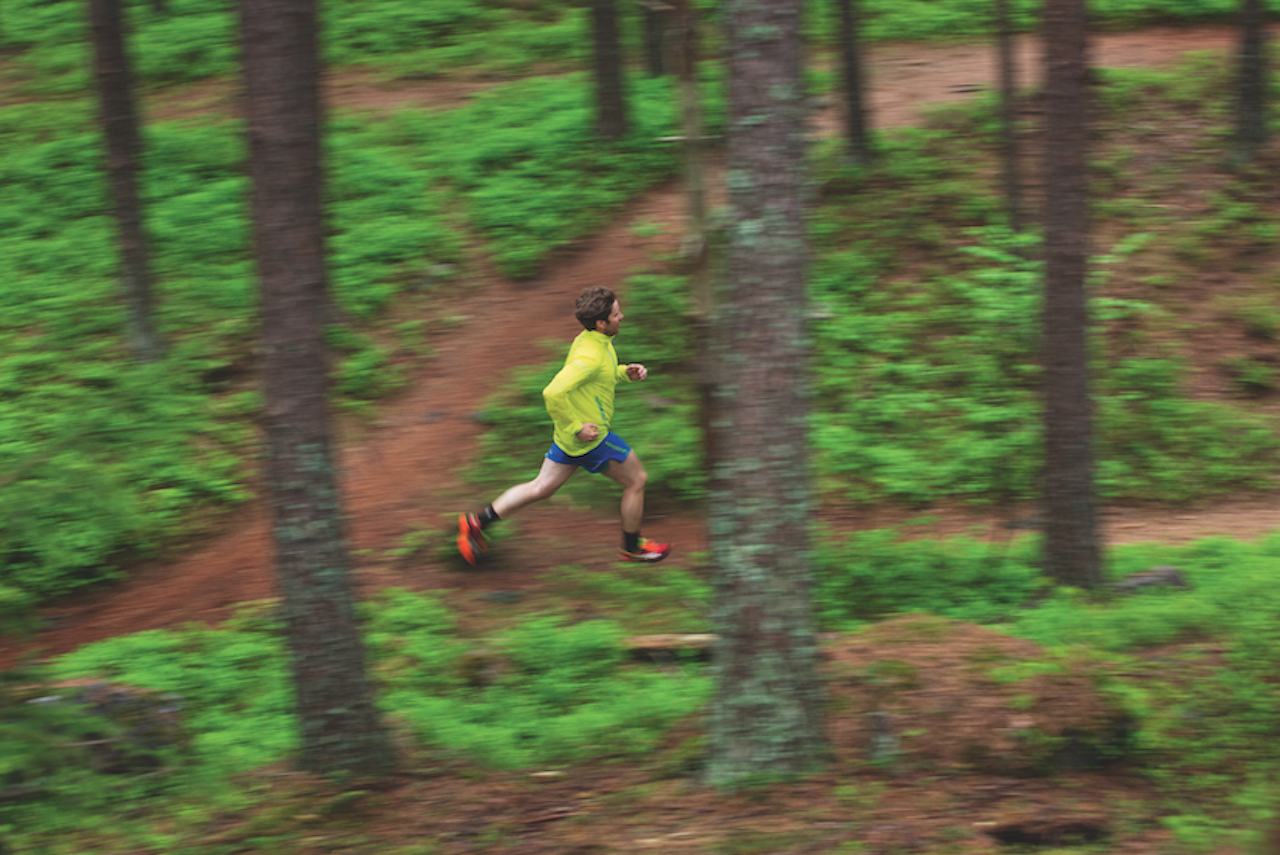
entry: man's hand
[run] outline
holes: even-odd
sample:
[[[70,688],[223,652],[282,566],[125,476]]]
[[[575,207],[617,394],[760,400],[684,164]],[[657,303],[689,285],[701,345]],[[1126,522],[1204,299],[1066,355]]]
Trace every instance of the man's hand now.
[[[577,438],[584,443],[594,441],[599,435],[600,431],[599,426],[593,423],[585,423],[582,428],[578,431]]]
[[[647,370],[643,364],[629,364],[626,368],[626,373],[629,379],[633,381],[642,381],[646,379],[647,375]]]

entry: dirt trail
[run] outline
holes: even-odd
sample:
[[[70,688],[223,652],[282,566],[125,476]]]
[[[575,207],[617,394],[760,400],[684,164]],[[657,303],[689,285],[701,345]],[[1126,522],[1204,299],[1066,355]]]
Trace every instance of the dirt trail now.
[[[520,553],[481,573],[461,573],[455,564],[424,557],[408,567],[378,558],[416,527],[449,524],[448,514],[487,499],[464,486],[459,475],[471,462],[482,427],[472,416],[509,367],[544,361],[543,341],[567,342],[577,331],[571,313],[572,299],[586,283],[616,284],[677,246],[682,218],[681,188],[673,182],[635,200],[597,234],[561,255],[537,280],[516,283],[493,275],[477,276],[454,308],[463,321],[431,341],[438,352],[403,395],[386,405],[375,427],[344,443],[340,449],[351,544],[358,558],[357,582],[363,592],[387,585],[481,591],[537,588],[539,571],[569,563],[608,564],[618,535],[614,508],[578,509],[556,502],[524,512]],[[113,635],[193,621],[217,622],[230,616],[232,604],[275,596],[268,519],[257,501],[232,518],[220,533],[185,552],[137,571],[125,583],[52,606],[37,645],[46,653],[58,653]],[[892,45],[873,47],[869,56],[875,122],[882,126],[915,122],[924,106],[960,99],[993,83],[993,51],[987,45]],[[1244,500],[1201,509],[1115,508],[1104,515],[1108,543],[1148,540],[1175,542],[1213,534],[1253,537],[1280,526],[1280,513],[1260,500]],[[1227,49],[1234,31],[1225,28],[1163,29],[1098,37],[1093,62],[1102,66],[1166,64],[1189,50]],[[334,106],[382,109],[460,103],[473,89],[429,82],[377,84],[369,77],[355,76],[329,82]],[[673,563],[707,546],[702,520],[650,514],[645,529],[677,544]],[[216,110],[231,103],[225,89],[203,84],[179,94],[167,93],[151,102],[152,113]],[[919,534],[979,533],[1003,537],[1000,518],[944,509]],[[830,508],[824,514],[842,529],[878,527],[921,516],[898,509]],[[668,225],[662,236],[640,236],[631,226],[638,221]],[[1027,69],[1037,50],[1029,38],[1019,47]],[[828,129],[838,127],[838,114],[828,110],[820,119]],[[511,472],[512,481],[534,474],[536,459],[527,473]]]

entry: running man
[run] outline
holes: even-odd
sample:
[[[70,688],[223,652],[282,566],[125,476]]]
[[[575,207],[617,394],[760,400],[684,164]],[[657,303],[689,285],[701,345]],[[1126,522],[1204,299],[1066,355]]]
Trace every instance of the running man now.
[[[669,544],[657,543],[640,535],[647,475],[638,456],[622,438],[608,430],[614,413],[614,391],[618,381],[636,382],[646,380],[648,370],[641,364],[619,365],[613,342],[624,316],[613,290],[595,285],[584,290],[575,303],[575,316],[585,329],[573,341],[563,367],[543,392],[546,407],[554,423],[553,441],[534,480],[511,487],[480,512],[460,514],[457,545],[464,559],[473,566],[487,547],[483,530],[527,505],[551,497],[579,468],[607,476],[622,485],[621,514],[623,541],[619,554],[622,561],[639,562],[661,561],[670,552]]]

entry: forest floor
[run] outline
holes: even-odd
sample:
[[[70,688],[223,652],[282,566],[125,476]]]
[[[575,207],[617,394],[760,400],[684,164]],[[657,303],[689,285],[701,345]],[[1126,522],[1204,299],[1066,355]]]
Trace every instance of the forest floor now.
[[[835,760],[830,770],[803,783],[725,796],[701,790],[685,775],[654,762],[599,761],[546,776],[441,768],[409,770],[357,806],[358,830],[331,827],[301,834],[293,851],[436,852],[812,852],[1001,851],[992,831],[1016,820],[1078,832],[1110,824],[1114,852],[1163,853],[1174,848],[1150,814],[1125,815],[1120,806],[1148,801],[1149,785],[1138,774],[1066,774],[1034,779],[959,773],[940,736],[922,736],[912,756],[937,752],[936,762],[896,776],[849,774],[864,737],[859,715],[831,715]],[[512,367],[546,362],[548,341],[563,347],[576,333],[571,301],[586,284],[620,285],[632,273],[661,267],[678,247],[684,218],[681,187],[674,182],[642,195],[588,238],[558,255],[536,279],[514,282],[474,264],[431,312],[450,323],[432,325],[433,356],[396,398],[383,404],[374,420],[345,420],[341,448],[344,499],[361,594],[388,586],[446,592],[449,601],[481,624],[504,617],[487,593],[519,591],[526,607],[537,599],[557,566],[612,567],[618,534],[615,507],[580,507],[558,498],[521,513],[518,537],[481,571],[469,572],[443,549],[417,552],[410,561],[390,555],[416,530],[438,528],[445,543],[457,511],[477,508],[492,497],[467,483],[484,427],[475,416]],[[35,645],[52,655],[110,636],[194,622],[215,624],[231,616],[236,604],[275,597],[268,509],[257,500],[226,518],[198,543],[133,571],[127,581],[50,606]],[[871,115],[879,126],[914,124],[927,106],[962,99],[995,84],[994,50],[987,44],[873,46],[870,51]],[[1185,542],[1215,534],[1248,539],[1280,527],[1275,499],[1242,497],[1201,506],[1109,505],[1101,514],[1106,542]],[[1191,50],[1231,50],[1236,34],[1230,27],[1198,27],[1098,35],[1091,60],[1103,67],[1169,65]],[[911,530],[920,537],[962,534],[1004,540],[1010,514],[935,505],[927,509],[825,507],[822,515],[842,530],[878,528],[928,516]],[[444,108],[491,83],[465,80],[387,82],[359,72],[328,81],[329,102],[336,109],[382,110],[404,105]],[[711,547],[702,515],[654,501],[646,514],[645,533],[674,544],[671,564],[689,569]],[[894,657],[930,674],[969,651],[1015,642],[978,628],[951,627],[945,649],[920,640],[901,644]],[[234,108],[233,93],[224,85],[206,84],[154,97],[148,109],[169,116]],[[976,705],[971,686],[939,677],[929,703],[959,712],[976,728],[1010,726]],[[861,639],[825,650],[833,675],[872,656]],[[282,771],[270,784],[299,797],[310,785]],[[821,132],[836,133],[840,113],[828,107],[816,118]],[[1023,74],[1038,66],[1036,42],[1021,44]],[[528,470],[506,473],[511,483],[533,476],[540,461],[530,459]],[[856,687],[832,676],[833,695],[850,694]],[[692,738],[692,731],[673,736],[670,748]],[[1035,509],[1016,509],[1012,516],[1035,516]],[[234,822],[221,839],[235,838]]]

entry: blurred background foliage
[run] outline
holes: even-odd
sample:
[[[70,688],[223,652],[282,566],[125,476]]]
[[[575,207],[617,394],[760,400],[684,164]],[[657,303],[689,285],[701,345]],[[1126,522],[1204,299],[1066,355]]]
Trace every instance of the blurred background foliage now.
[[[147,123],[144,187],[167,358],[148,367],[127,358],[81,4],[13,0],[0,21],[0,629],[18,629],[34,604],[116,576],[132,560],[172,549],[250,495],[256,461],[255,293],[249,256],[242,126],[220,111]],[[609,145],[593,139],[586,9],[565,2],[327,2],[325,52],[335,72],[373,73],[376,79],[483,82],[459,107],[334,113],[328,126],[330,257],[335,302],[336,404],[361,417],[431,355],[431,326],[406,328],[440,289],[465,287],[465,272],[481,255],[510,277],[534,276],[552,251],[591,231],[625,201],[677,172],[676,116],[671,80],[631,76],[632,135]],[[820,495],[835,502],[1021,502],[1036,495],[1039,455],[1037,238],[1005,230],[994,180],[998,122],[993,98],[937,111],[923,128],[877,133],[881,162],[866,172],[847,165],[838,141],[819,141],[812,154],[813,454]],[[1218,155],[1229,119],[1228,64],[1203,56],[1178,71],[1100,71],[1095,215],[1100,223],[1093,354],[1100,434],[1099,486],[1107,499],[1185,501],[1274,486],[1278,440],[1268,408],[1277,380],[1258,360],[1231,363],[1236,395],[1212,400],[1191,394],[1178,341],[1187,324],[1175,289],[1199,267],[1274,259],[1280,227],[1270,174],[1217,175],[1196,219],[1176,216],[1184,175]],[[905,610],[993,623],[1052,648],[1080,647],[1123,657],[1150,646],[1215,640],[1227,650],[1222,667],[1196,686],[1153,678],[1118,689],[1139,720],[1153,778],[1187,801],[1179,833],[1188,846],[1220,836],[1233,817],[1253,816],[1272,756],[1279,605],[1271,585],[1277,541],[1117,548],[1108,556],[1110,576],[1176,562],[1196,588],[1111,601],[1045,591],[1034,564],[1036,541],[903,543],[897,531],[822,538],[814,593],[823,628],[842,632]],[[264,606],[219,631],[195,627],[108,640],[36,670],[5,673],[0,695],[0,797],[0,836],[22,819],[38,836],[76,816],[86,829],[137,800],[168,797],[177,831],[253,798],[225,777],[281,758],[294,743],[278,623]],[[574,624],[532,612],[479,654],[440,600],[387,591],[363,607],[385,709],[419,744],[500,767],[572,761],[597,753],[650,751],[665,728],[699,707],[707,689],[696,662],[659,677],[624,662],[618,640],[625,631],[704,631],[708,587],[694,575],[564,574],[566,585],[589,586],[603,619]],[[644,451],[655,502],[699,502],[703,496],[687,279],[655,272],[625,283],[628,323],[618,351],[655,372],[644,388],[623,389],[617,429]],[[54,739],[29,687],[92,676],[183,698],[185,738],[141,752],[172,773],[101,786],[100,756],[67,745],[122,737],[73,700],[56,705]],[[129,3],[132,55],[150,96],[201,83],[235,85],[234,6],[208,0]],[[488,474],[520,471],[545,448],[547,421],[539,393],[564,356],[556,341],[543,365],[519,370],[486,408]],[[989,4],[978,0],[866,0],[867,38],[913,40],[989,33]],[[1228,19],[1235,0],[1095,0],[1090,8],[1101,27]],[[1260,277],[1255,291],[1211,306],[1214,323],[1242,328],[1262,343],[1280,338],[1274,278]],[[711,134],[724,131],[723,79],[709,60],[701,77]],[[1247,800],[1183,772],[1239,768],[1248,763]],[[819,52],[833,45],[833,5],[814,1],[807,26]],[[1135,151],[1174,122],[1178,139],[1153,160]],[[128,820],[111,833],[164,847],[161,833]],[[639,52],[639,11],[624,2],[628,50]],[[809,75],[815,97],[834,91],[834,76],[819,64]],[[1022,28],[1036,25],[1037,3],[1014,2]],[[601,485],[575,478],[568,492],[588,499]],[[1132,287],[1118,297],[1105,286],[1120,277]]]

